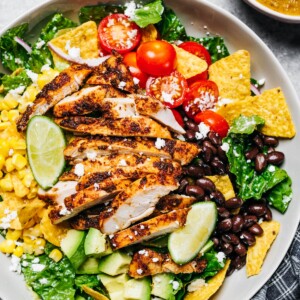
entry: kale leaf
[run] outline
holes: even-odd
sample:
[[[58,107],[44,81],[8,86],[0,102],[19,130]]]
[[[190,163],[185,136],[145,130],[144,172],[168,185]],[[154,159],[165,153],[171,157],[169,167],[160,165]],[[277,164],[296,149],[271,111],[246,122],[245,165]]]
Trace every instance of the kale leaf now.
[[[57,300],[74,299],[75,293],[74,285],[75,271],[67,257],[64,257],[58,262],[53,261],[48,255],[54,247],[50,244],[46,244],[45,254],[44,254],[37,257],[32,255],[26,254],[21,263],[23,273],[27,284],[32,287],[35,292],[44,300],[50,300],[54,299]]]
[[[12,71],[14,71],[19,68],[28,66],[29,53],[18,43],[15,40],[16,37],[23,39],[28,29],[28,23],[24,23],[22,24],[7,30],[0,38],[0,58],[2,63],[4,67]]]
[[[123,8],[125,7],[120,5],[106,4],[98,4],[100,5],[90,6],[85,6],[80,9],[79,14],[79,19],[81,24],[88,21],[94,21],[98,23],[104,18],[109,15],[113,13],[123,13],[125,8]]]
[[[3,92],[6,93],[10,90],[13,90],[21,86],[24,86],[25,88],[31,84],[33,82],[32,81],[28,76],[25,70],[21,70],[20,68],[20,71],[17,71],[10,75],[4,75],[2,78],[2,82]]]

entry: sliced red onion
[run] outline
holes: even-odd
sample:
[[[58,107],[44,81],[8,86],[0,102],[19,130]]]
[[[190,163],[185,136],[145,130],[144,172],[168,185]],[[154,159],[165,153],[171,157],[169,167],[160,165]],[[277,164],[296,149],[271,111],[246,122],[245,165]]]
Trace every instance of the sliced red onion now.
[[[256,95],[260,95],[261,93],[257,87],[253,84],[251,84],[251,88],[250,86],[252,92]]]
[[[14,36],[14,40],[20,45],[30,54],[32,53],[32,49],[25,41],[20,38],[16,36],[15,38]]]
[[[73,57],[63,51],[59,48],[54,45],[50,42],[48,42],[48,47],[53,51],[59,56],[63,59],[67,61],[76,63],[81,64],[85,64],[91,67],[95,67],[98,66],[108,59],[111,56],[109,55],[103,57],[87,59],[84,59],[80,57]]]

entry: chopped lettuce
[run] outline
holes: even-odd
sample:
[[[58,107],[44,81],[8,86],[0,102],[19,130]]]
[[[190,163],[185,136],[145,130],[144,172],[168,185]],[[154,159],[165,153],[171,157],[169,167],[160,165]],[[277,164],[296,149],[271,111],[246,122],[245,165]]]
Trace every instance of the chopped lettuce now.
[[[10,75],[4,75],[2,78],[2,84],[3,92],[6,93],[11,90],[13,90],[21,86],[24,86],[25,88],[31,84],[33,82],[32,81],[28,76],[25,70],[20,69],[20,71],[17,70],[17,71]]]
[[[77,276],[75,279],[75,285],[80,288],[81,286],[85,285],[91,288],[93,288],[99,286],[99,280],[97,276],[95,275],[80,275],[82,276]]]
[[[23,273],[27,284],[32,287],[35,292],[44,300],[57,300],[74,299],[75,293],[74,284],[75,272],[68,258],[64,257],[58,262],[53,261],[48,255],[54,247],[50,244],[46,244],[45,254],[38,256],[26,254],[21,263]]]
[[[252,133],[261,126],[265,123],[264,119],[256,115],[255,115],[248,117],[241,115],[240,117],[235,119],[233,122],[232,126],[230,127],[230,131],[231,133],[240,134],[250,134]]]
[[[12,71],[14,71],[21,67],[27,67],[28,65],[29,54],[20,44],[15,41],[15,37],[19,37],[19,38],[23,39],[28,29],[28,23],[22,24],[7,30],[0,38],[0,58],[2,63],[4,67]]]
[[[162,15],[164,11],[164,7],[161,0],[156,0],[147,4],[142,7],[135,10],[133,18],[132,18],[135,23],[142,28],[143,28],[150,24],[155,24],[161,21],[162,19]]]

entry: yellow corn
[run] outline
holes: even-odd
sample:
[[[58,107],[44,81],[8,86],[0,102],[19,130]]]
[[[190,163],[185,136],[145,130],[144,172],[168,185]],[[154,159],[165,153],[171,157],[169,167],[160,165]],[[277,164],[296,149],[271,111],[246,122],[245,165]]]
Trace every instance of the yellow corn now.
[[[19,170],[17,173],[18,178],[22,180],[28,173],[30,171],[26,168]]]
[[[10,126],[11,126],[11,123],[7,121],[8,122],[1,122],[0,125],[0,131],[4,131],[6,129]]]
[[[36,197],[37,195],[37,190],[39,189],[35,188],[31,188],[30,192],[27,194],[27,199],[32,199]]]
[[[1,120],[4,122],[9,120],[8,115],[8,111],[6,110],[2,110],[1,113]]]
[[[52,259],[56,262],[60,261],[61,260],[63,256],[62,252],[58,249],[54,249],[50,252],[49,257]]]
[[[9,149],[10,149],[9,144],[6,140],[1,138],[0,141],[0,155],[4,156],[5,159],[8,155]]]
[[[12,158],[10,157],[6,159],[5,163],[5,167],[7,172],[12,172],[15,168],[14,164],[12,162]]]
[[[23,156],[19,154],[14,154],[12,158],[12,163],[18,171],[19,170],[20,170],[24,168],[27,164],[27,159]]]
[[[18,106],[18,102],[15,98],[11,93],[8,93],[4,98],[2,101],[6,104],[9,109],[13,109],[17,107]]]
[[[41,238],[37,238],[34,242],[35,242],[34,245],[34,251],[35,255],[39,255],[43,253],[44,253],[44,249],[46,244],[46,240]]]
[[[5,159],[3,155],[0,155],[0,170],[4,167],[5,163]]]
[[[22,246],[18,246],[14,249],[13,254],[14,255],[18,257],[21,257],[23,255],[24,251],[24,250]]]
[[[29,238],[33,237],[35,238],[40,237],[42,236],[42,232],[41,229],[40,224],[36,224],[35,226],[24,230],[23,235],[23,237],[31,237]]]
[[[26,143],[25,139],[19,138],[21,139],[11,140],[10,143],[11,147],[16,150],[25,150],[26,148]]]
[[[34,251],[34,244],[23,243],[23,249],[24,253],[28,254],[32,254]]]
[[[25,104],[27,107],[28,103],[30,103],[34,101],[39,91],[38,87],[34,85],[32,85],[28,87],[24,93],[20,101],[21,104]],[[19,107],[18,108],[19,110]]]
[[[7,116],[9,121],[13,122],[17,122],[16,121],[19,117],[19,111],[17,109],[13,109],[13,110],[8,111],[8,116]]]
[[[45,85],[51,81],[57,76],[59,72],[52,69],[50,69],[38,75],[37,83],[40,89],[42,89]]]
[[[14,252],[15,248],[15,241],[11,240],[5,240],[0,243],[0,251],[4,253],[11,254]]]
[[[3,173],[0,169],[0,178],[4,177],[3,176]]]
[[[8,230],[5,237],[7,238],[5,239],[17,241],[21,237],[22,233],[22,231],[20,230],[16,230],[8,229]]]
[[[18,175],[13,174],[12,178],[13,186],[16,196],[21,198],[25,196],[29,193],[29,189],[25,186],[24,185],[21,180],[16,176]]]
[[[14,187],[13,186],[11,175],[12,174],[6,174],[5,177],[0,180],[0,189],[4,192],[9,192],[13,191]]]
[[[30,188],[31,184],[34,179],[31,173],[27,173],[29,174],[26,174],[22,180],[22,183],[28,188]]]
[[[35,236],[33,240],[30,236],[24,236],[23,234],[23,238],[24,244],[23,245],[27,244],[25,245],[30,245],[34,246],[35,242],[34,243]]]

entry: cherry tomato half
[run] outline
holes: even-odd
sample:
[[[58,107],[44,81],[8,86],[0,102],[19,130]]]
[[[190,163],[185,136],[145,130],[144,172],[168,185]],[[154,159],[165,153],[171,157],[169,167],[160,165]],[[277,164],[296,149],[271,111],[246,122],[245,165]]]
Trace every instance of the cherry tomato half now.
[[[229,126],[226,120],[220,115],[212,111],[208,110],[207,110],[197,114],[194,119],[196,123],[200,123],[203,122],[208,126],[209,126],[211,130],[219,134],[220,137],[222,138],[226,137],[227,134],[229,129]]]
[[[212,62],[210,54],[206,48],[200,44],[196,42],[192,41],[188,41],[180,44],[179,47],[199,57],[203,59],[207,62],[208,66],[211,65]]]
[[[205,80],[201,80],[203,81],[198,81],[192,84],[189,88],[189,92],[186,99],[183,104],[184,111],[185,111],[188,117],[192,118],[198,113],[205,110],[214,108],[219,96],[219,91],[217,85],[213,81]]]
[[[185,127],[183,126],[185,125],[183,119],[181,115],[177,110],[173,109],[171,110],[176,120],[181,127]]]
[[[163,102],[166,106],[170,108],[174,108],[180,106],[183,102],[185,100],[188,89],[187,83],[185,79],[178,71],[174,71],[174,72],[167,76],[161,77],[150,77],[146,84],[146,88],[147,94]]]
[[[148,75],[140,70],[141,69],[137,66],[136,53],[137,52],[129,52],[131,53],[126,53],[123,58],[123,60],[124,64],[128,67],[130,72],[133,77],[138,79],[139,81],[138,83],[140,87],[144,89],[146,86],[146,82],[148,78]]]
[[[166,41],[158,40],[154,40],[156,41],[151,41],[143,43],[138,47],[137,52],[137,63],[140,69],[144,72],[153,76],[164,76],[168,75],[175,70],[176,64],[177,63],[176,58],[176,52],[172,45]]]
[[[99,38],[100,46],[103,50],[109,53],[113,50],[117,51],[121,54],[127,53],[136,47],[139,43],[141,39],[141,31],[139,27],[133,22],[131,22],[127,16],[123,14],[113,14],[104,18],[100,23],[98,29]]]

